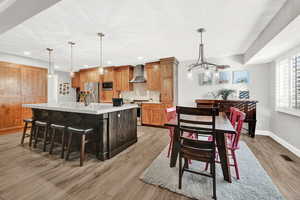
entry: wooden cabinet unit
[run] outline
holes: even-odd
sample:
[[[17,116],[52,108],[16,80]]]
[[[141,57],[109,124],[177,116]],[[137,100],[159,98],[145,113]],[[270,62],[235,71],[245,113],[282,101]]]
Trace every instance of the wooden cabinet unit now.
[[[80,70],[80,77],[79,75],[80,83],[80,90],[83,90],[84,88],[84,84],[88,82],[100,82],[100,76],[98,68],[90,68],[88,69]]]
[[[145,67],[147,75],[147,80],[146,85],[147,83],[147,89],[149,90],[156,91],[160,91],[161,89],[161,82],[160,78],[161,76],[160,63],[158,62],[153,62],[151,63],[146,63]]]
[[[177,69],[178,61],[173,57],[169,58],[160,59],[160,63],[161,83],[161,91],[160,89],[161,95],[161,102],[171,104],[169,103],[173,103],[174,99],[174,69]]]
[[[11,129],[21,128],[23,119],[31,117],[31,109],[22,108],[22,104],[28,103],[43,103],[47,102],[47,69],[40,68],[27,66],[4,62],[0,62],[0,127],[0,131],[3,131]]]
[[[114,80],[114,68],[112,67],[107,67],[104,69],[103,82],[113,82]]]
[[[149,125],[159,126],[163,126],[166,120],[166,115],[165,110],[167,107],[165,104],[161,103],[146,103],[142,104],[142,124]]]
[[[74,75],[74,77],[72,77],[72,88],[80,88],[80,72],[75,72]]]
[[[109,122],[108,135],[108,144],[109,142],[108,148],[109,156],[107,157],[111,158],[118,153],[129,146],[137,141],[137,120],[136,122],[137,116],[137,109],[127,109],[129,110],[125,110],[109,113],[109,117],[108,124]]]
[[[129,91],[133,90],[133,84],[129,82],[133,77],[133,67],[131,66],[122,66],[120,67],[116,67],[114,70],[114,90],[118,92],[121,91]]]
[[[109,90],[105,91],[107,90],[102,90],[102,94],[101,97],[100,102],[107,103],[108,103],[112,102],[113,94],[114,94],[113,90]]]

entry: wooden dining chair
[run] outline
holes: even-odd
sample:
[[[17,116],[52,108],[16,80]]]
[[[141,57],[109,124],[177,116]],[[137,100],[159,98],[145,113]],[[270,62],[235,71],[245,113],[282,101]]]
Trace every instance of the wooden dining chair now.
[[[227,134],[231,136],[227,137],[226,136],[227,142],[226,141],[227,146],[227,149],[231,152],[227,155],[232,158],[233,162],[234,163],[229,163],[229,165],[235,168],[236,176],[239,181],[240,178],[238,164],[237,160],[236,151],[237,150],[239,149],[239,142],[244,122],[246,115],[244,112],[237,110],[239,109],[234,109],[234,116],[235,114],[233,125],[236,131],[236,134]],[[216,150],[216,162],[220,164],[218,152]],[[205,170],[207,170],[209,165],[208,161],[206,164]],[[207,140],[211,140],[212,139],[211,137]]]
[[[217,108],[199,108],[183,107],[177,106],[176,109],[178,121],[178,126],[180,133],[180,138],[179,161],[179,190],[182,186],[182,177],[184,172],[187,172],[205,176],[213,179],[213,199],[217,199],[216,192],[216,185],[215,162],[216,149],[215,146],[216,137],[215,132],[215,120],[216,116]],[[210,173],[204,173],[189,169],[189,165],[188,160],[193,160],[210,163]],[[182,133],[187,132],[199,135],[200,136],[212,137],[212,141],[206,140],[201,140],[184,137]],[[199,116],[208,116],[208,119],[204,120],[200,120]],[[182,167],[182,159],[184,159],[184,164]]]
[[[166,111],[166,120],[168,121],[172,119],[176,118],[176,107],[170,107],[172,108],[167,108]],[[171,150],[172,150],[173,141],[174,129],[176,128],[172,127],[167,127],[169,132],[170,141],[169,144],[167,157],[169,158]]]
[[[230,166],[233,166],[235,169],[237,179],[240,179],[239,172],[238,164],[236,154],[236,150],[240,149],[239,148],[239,144],[241,133],[246,115],[244,112],[237,110],[236,113],[237,117],[236,122],[236,134],[232,135],[233,136],[229,139],[228,137],[227,147],[230,152],[231,153],[227,155],[230,156],[231,156],[233,160],[233,161],[232,165],[230,162]]]

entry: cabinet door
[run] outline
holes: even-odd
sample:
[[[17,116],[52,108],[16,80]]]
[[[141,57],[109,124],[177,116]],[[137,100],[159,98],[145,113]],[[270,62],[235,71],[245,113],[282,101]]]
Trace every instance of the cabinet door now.
[[[113,68],[107,68],[105,69],[104,70],[104,76],[103,81],[106,82],[113,82],[113,77],[114,73]]]
[[[112,90],[108,91],[103,91],[102,94],[103,92],[103,97],[102,102],[112,102],[113,92]]]
[[[149,124],[150,126],[151,122],[151,119],[152,113],[151,109],[148,109],[142,108],[142,124]]]
[[[0,129],[4,130],[7,129],[11,128],[20,127],[22,123],[21,115],[22,111],[22,109],[21,104],[22,100],[20,96],[17,96],[13,97],[0,97]]]
[[[163,78],[162,82],[161,80],[162,85],[161,90],[161,102],[167,103],[171,103],[173,100],[173,79],[171,78]]]
[[[11,64],[3,62],[4,63],[0,62],[0,96],[19,96],[21,92],[21,71],[18,65]],[[29,81],[31,81],[33,77],[29,77]]]
[[[122,71],[120,69],[116,69],[115,71],[114,78],[115,76],[114,81],[114,87],[116,91],[122,91]]]
[[[147,77],[147,86],[148,90],[160,91],[161,87],[160,77],[161,75],[160,70],[159,63],[148,63],[150,64],[146,64],[145,69],[146,67]]]
[[[72,79],[72,88],[79,88],[80,86],[80,76],[79,72],[75,72],[74,75],[74,77]]]
[[[172,62],[163,62],[165,63],[161,63],[160,68],[161,66],[161,101],[164,103],[169,103],[173,102],[173,71],[174,63]]]

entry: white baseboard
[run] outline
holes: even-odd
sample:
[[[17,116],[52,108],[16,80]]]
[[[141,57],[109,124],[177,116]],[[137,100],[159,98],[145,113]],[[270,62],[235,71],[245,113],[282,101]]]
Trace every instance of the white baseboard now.
[[[271,138],[286,148],[297,156],[300,157],[300,149],[297,148],[292,145],[283,139],[277,136],[277,135],[270,131],[267,131],[257,130],[255,134],[258,135],[262,135],[271,137]]]

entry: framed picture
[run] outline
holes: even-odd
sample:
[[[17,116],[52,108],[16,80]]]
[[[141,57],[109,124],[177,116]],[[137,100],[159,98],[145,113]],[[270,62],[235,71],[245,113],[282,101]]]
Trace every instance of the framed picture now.
[[[218,83],[221,84],[227,84],[231,82],[232,72],[233,71],[221,71],[219,72],[219,76]]]
[[[245,84],[249,83],[249,72],[247,71],[234,71],[233,74],[233,84],[243,83],[247,83]]]
[[[213,79],[214,77],[212,72],[208,71],[204,72],[199,73],[199,85],[205,86],[206,85],[212,85],[213,83]]]

